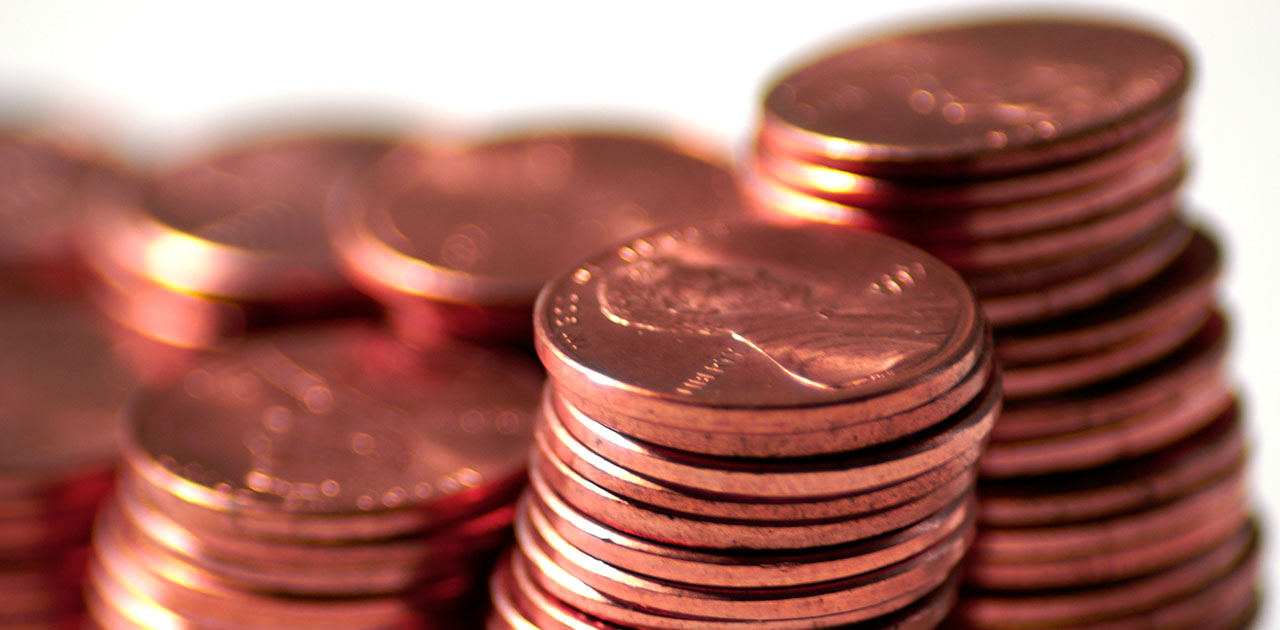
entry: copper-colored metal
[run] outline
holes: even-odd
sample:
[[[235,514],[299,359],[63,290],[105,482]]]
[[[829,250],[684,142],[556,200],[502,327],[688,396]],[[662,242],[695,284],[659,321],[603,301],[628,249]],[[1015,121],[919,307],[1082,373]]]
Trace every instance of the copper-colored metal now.
[[[127,464],[145,483],[138,486],[175,518],[220,531],[309,540],[368,539],[416,532],[478,509],[485,501],[504,502],[521,479],[542,377],[523,357],[472,347],[443,347],[422,355],[368,325],[351,322],[284,332],[247,343],[224,357],[215,357],[193,370],[182,383],[144,395],[135,404],[124,443]]]
[[[1000,593],[971,593],[961,600],[953,613],[959,627],[1011,630],[1102,623],[1116,618],[1139,617],[1201,591],[1240,570],[1252,572],[1258,556],[1257,531],[1252,523],[1242,528],[1223,544],[1207,553],[1169,569],[1151,575],[1094,588],[1046,591],[1029,594]]]
[[[729,498],[708,496],[681,486],[632,472],[585,446],[557,420],[548,397],[544,396],[543,421],[535,435],[540,457],[555,458],[584,478],[618,496],[664,510],[713,518],[766,522],[783,521],[807,521],[846,517],[886,509],[935,491],[973,466],[981,451],[976,447],[957,456],[935,468],[896,484],[826,499],[753,501],[748,498]]]
[[[980,496],[982,523],[995,527],[1054,525],[1086,521],[1145,509],[1172,500],[1225,475],[1244,460],[1245,448],[1240,419],[1237,414],[1224,414],[1205,428],[1168,447],[1144,456],[1123,460],[1109,465],[1047,477],[983,481]]]
[[[984,328],[971,294],[959,277],[934,258],[896,241],[832,227],[785,228],[749,222],[709,222],[659,230],[592,258],[546,285],[535,313],[536,345],[560,392],[578,408],[605,423],[609,412],[691,429],[745,431],[812,431],[890,415],[918,406],[955,386],[978,362]]]
[[[182,292],[239,300],[323,301],[346,296],[350,289],[331,262],[323,214],[329,191],[338,181],[380,156],[391,146],[386,139],[333,135],[263,140],[222,149],[187,163],[167,165],[140,187],[120,185],[118,181],[100,180],[90,193],[87,231],[83,243],[86,256],[98,266],[112,266]]]
[[[783,77],[766,94],[763,132],[789,151],[840,165],[847,170],[879,175],[990,175],[1054,165],[1095,154],[1129,141],[1166,121],[1188,85],[1187,54],[1163,37],[1123,25],[1078,20],[1033,18],[962,25],[885,37],[838,50]]]
[[[962,529],[971,527],[975,512],[967,496],[912,526],[880,536],[832,548],[771,553],[708,550],[668,545],[633,536],[599,522],[550,494],[543,502],[541,495],[532,494],[523,499],[522,512],[541,537],[548,540],[562,540],[594,558],[621,569],[666,581],[735,588],[796,586],[841,579],[874,571],[912,557]]]
[[[716,458],[674,450],[633,440],[602,425],[563,401],[541,419],[548,423],[558,422],[579,441],[606,459],[634,472],[675,486],[693,489],[707,496],[716,496],[798,501],[808,498],[827,498],[867,491],[913,478],[981,445],[998,415],[1000,394],[998,383],[989,383],[982,394],[944,423],[918,435],[910,441],[819,458],[763,459],[745,464],[739,460]]]
[[[572,130],[540,132],[490,141],[452,151],[425,150],[410,143],[385,156],[338,204],[333,215],[336,249],[346,271],[357,284],[387,304],[396,317],[419,326],[433,317],[444,329],[479,336],[527,336],[529,311],[541,286],[556,273],[609,244],[671,222],[724,217],[739,214],[741,205],[731,172],[711,152],[674,137],[608,131]],[[429,333],[400,326],[402,333],[418,336]]]
[[[1003,406],[1000,419],[992,431],[992,442],[1020,441],[1084,431],[1142,414],[1182,393],[1185,389],[1197,387],[1220,379],[1229,336],[1224,319],[1214,317],[1190,340],[1163,360],[1108,381],[1070,392],[1020,401],[1010,401]]]
[[[967,277],[981,297],[982,307],[993,327],[1001,328],[1059,316],[1094,305],[1122,292],[1130,290],[1158,274],[1181,253],[1189,241],[1192,231],[1179,220],[1161,228],[1135,248],[1119,247],[1109,254],[1090,257],[1092,264],[1081,266],[1068,262],[1063,268],[1073,268],[1072,274],[1063,279],[1047,280],[1041,276],[1059,276],[1059,271],[1042,266],[1017,281],[1030,283],[1038,287],[1034,291],[990,294],[978,285],[980,279],[973,276]],[[1015,276],[1007,273],[1001,278],[993,276],[986,279],[1001,285]]]
[[[1221,416],[1234,414],[1235,401],[1229,387],[1216,379],[1193,389],[1183,391],[1169,402],[1143,414],[1090,430],[1027,441],[991,443],[978,464],[982,476],[992,478],[1041,474],[1089,468],[1148,453],[1173,443],[1209,425]]]

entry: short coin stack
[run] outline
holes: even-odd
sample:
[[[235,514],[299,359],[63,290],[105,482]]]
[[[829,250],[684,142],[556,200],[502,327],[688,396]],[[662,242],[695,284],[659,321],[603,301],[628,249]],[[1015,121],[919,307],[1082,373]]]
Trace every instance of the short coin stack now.
[[[973,523],[972,487],[975,462],[998,412],[1000,393],[985,319],[959,276],[934,258],[896,240],[829,227],[784,228],[746,221],[686,223],[651,232],[596,255],[547,284],[535,309],[535,345],[552,378],[544,392],[530,484],[516,515],[517,546],[492,578],[490,629],[627,627],[660,629],[817,628],[863,623],[868,628],[934,628],[955,597],[953,570],[969,544]]]
[[[741,212],[740,196],[731,170],[711,152],[674,134],[610,131],[542,129],[446,149],[408,142],[389,153],[334,199],[330,221],[335,251],[342,268],[356,285],[382,302],[398,335],[420,346],[444,335],[530,344],[531,311],[539,289],[555,274],[603,246],[674,221],[720,218]]]
[[[770,90],[745,182],[760,207],[773,217],[840,223],[901,236],[954,265],[973,287],[995,329],[995,353],[1002,367],[1007,401],[981,464],[979,532],[968,562],[967,587],[951,624],[963,628],[1233,628],[1249,617],[1254,606],[1257,552],[1244,489],[1242,444],[1236,406],[1221,369],[1226,333],[1213,296],[1221,261],[1216,243],[1178,213],[1184,158],[1179,140],[1182,103],[1188,84],[1187,55],[1158,34],[1123,25],[1077,20],[1032,19],[972,24],[899,35],[843,48],[786,76]]]
[[[87,190],[85,224],[79,236],[81,254],[94,274],[87,294],[109,317],[126,327],[163,342],[184,347],[205,348],[226,345],[256,328],[372,309],[334,268],[323,218],[329,192],[339,182],[378,157],[391,145],[386,138],[349,136],[336,133],[264,138],[236,145],[228,144],[194,158],[163,165],[148,174],[102,173]]]
[[[0,628],[76,628],[83,607],[80,602],[85,562],[95,510],[111,489],[116,455],[116,435],[122,410],[137,381],[117,358],[112,340],[92,309],[78,303],[5,295],[0,298],[0,402],[0,478]]]
[[[94,533],[87,601],[92,620],[101,628],[453,628],[470,624],[494,555],[508,540],[515,496],[522,487],[533,416],[543,377],[528,358],[469,347],[438,346],[430,355],[417,354],[375,327],[347,322],[280,332],[255,338],[227,354],[206,360],[171,387],[145,392],[134,404],[125,433],[123,466],[114,497],[101,510]]]

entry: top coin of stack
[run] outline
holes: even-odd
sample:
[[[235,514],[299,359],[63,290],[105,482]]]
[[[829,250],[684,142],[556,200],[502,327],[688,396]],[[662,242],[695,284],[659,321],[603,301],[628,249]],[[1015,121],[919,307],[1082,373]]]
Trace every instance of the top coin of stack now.
[[[641,628],[822,628],[875,619],[870,627],[932,628],[948,608],[954,584],[947,579],[971,537],[973,465],[998,410],[999,390],[985,319],[959,276],[929,255],[892,239],[826,227],[786,228],[739,221],[692,223],[657,230],[598,254],[545,286],[535,310],[535,345],[551,377],[544,398],[531,473],[532,485],[517,515],[518,549],[493,579],[494,612],[490,627],[584,627],[600,621]]]
[[[558,272],[601,247],[634,234],[678,220],[722,218],[742,209],[734,179],[726,165],[695,143],[666,135],[582,130],[564,131],[542,130],[448,150],[407,143],[388,154],[334,202],[330,218],[335,251],[341,266],[354,283],[384,304],[398,335],[423,346],[441,333],[475,339],[530,343],[530,313],[539,288]]]

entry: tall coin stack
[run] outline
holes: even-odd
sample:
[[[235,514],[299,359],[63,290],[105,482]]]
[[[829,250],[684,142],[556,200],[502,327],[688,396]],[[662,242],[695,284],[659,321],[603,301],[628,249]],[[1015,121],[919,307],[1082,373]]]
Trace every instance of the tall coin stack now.
[[[959,628],[1233,628],[1248,621],[1256,604],[1257,548],[1246,497],[1241,429],[1235,398],[1222,373],[1227,322],[1215,307],[1214,290],[1221,264],[1215,240],[1180,216],[1179,195],[1186,168],[1179,137],[1188,74],[1186,53],[1160,35],[1123,25],[1082,20],[1027,19],[963,25],[886,37],[837,50],[783,77],[769,90],[744,183],[760,210],[773,218],[835,223],[902,236],[956,267],[974,289],[995,329],[995,353],[1003,369],[1006,403],[981,462],[979,532],[967,563],[964,591],[950,625]]]
[[[531,488],[522,498],[516,516],[517,545],[492,577],[490,628],[802,629],[866,623],[859,628],[935,628],[952,605],[956,583],[953,571],[970,542],[974,519],[971,494],[975,462],[998,412],[1000,391],[985,320],[961,278],[933,257],[893,239],[822,226],[786,228],[745,221],[692,222],[646,233],[570,268],[542,289],[534,316],[536,348],[551,377],[544,393],[530,472]]]
[[[94,535],[86,600],[95,627],[107,629],[224,628],[470,628],[494,555],[508,541],[515,497],[524,486],[524,468],[543,374],[529,358],[470,347],[439,346],[429,355],[416,353],[374,326],[346,322],[277,332],[249,340],[231,352],[205,360],[171,387],[146,391],[134,403],[123,440],[124,464],[114,496],[99,513]]]

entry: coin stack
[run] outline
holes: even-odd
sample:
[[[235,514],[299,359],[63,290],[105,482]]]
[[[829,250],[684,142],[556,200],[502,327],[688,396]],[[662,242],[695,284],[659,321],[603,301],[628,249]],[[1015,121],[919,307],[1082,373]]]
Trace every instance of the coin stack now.
[[[892,36],[841,48],[785,76],[769,90],[744,182],[760,211],[776,219],[837,223],[902,236],[956,267],[974,289],[995,329],[995,353],[1003,369],[1006,403],[981,462],[979,532],[967,563],[966,587],[950,625],[959,628],[1233,628],[1246,622],[1256,604],[1256,530],[1249,518],[1238,408],[1222,370],[1227,323],[1214,302],[1221,253],[1210,235],[1187,224],[1178,203],[1186,162],[1178,139],[1188,76],[1186,53],[1163,37],[1131,26],[1083,20],[1033,19],[968,24]]]
[[[823,226],[788,228],[738,220],[686,223],[649,232],[571,266],[543,289],[534,313],[535,345],[551,378],[544,392],[527,490],[516,512],[517,545],[492,577],[490,628],[822,628],[861,622],[860,628],[934,628],[952,604],[956,582],[953,571],[972,538],[974,464],[998,411],[1000,391],[985,320],[961,278],[933,257],[893,239]]]
[[[232,143],[155,169],[148,177],[119,172],[99,175],[90,186],[79,248],[94,276],[88,295],[111,319],[151,338],[186,348],[221,347],[256,329],[323,316],[367,312],[371,309],[333,267],[323,217],[330,189],[388,149],[390,140],[333,133],[259,139],[241,144]]]
[[[533,417],[544,377],[526,356],[468,347],[436,347],[430,355],[415,352],[378,328],[349,321],[279,331],[247,340],[231,352],[209,358],[176,384],[143,392],[131,408],[123,442],[125,463],[112,499],[101,509],[95,529],[85,598],[93,621],[98,628],[468,628],[496,551],[508,541],[515,497],[522,488]]]
[[[5,437],[0,442],[0,628],[76,628],[83,609],[80,597],[93,514],[112,486],[118,418],[136,381],[116,357],[114,344],[93,311],[84,305],[60,299],[44,299],[6,294],[0,301],[0,433]]]
[[[555,274],[602,247],[657,226],[681,220],[720,218],[741,212],[741,202],[731,169],[700,143],[673,133],[542,129],[446,149],[409,143],[389,153],[351,186],[336,196],[330,218],[336,256],[353,283],[383,303],[396,334],[421,347],[442,336],[531,344],[530,315],[539,289]]]

